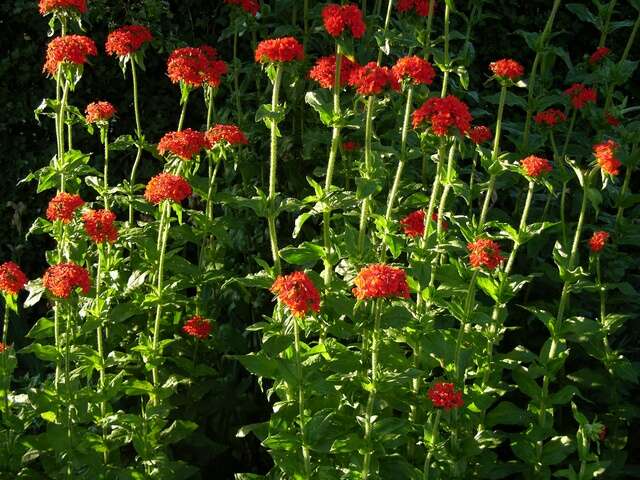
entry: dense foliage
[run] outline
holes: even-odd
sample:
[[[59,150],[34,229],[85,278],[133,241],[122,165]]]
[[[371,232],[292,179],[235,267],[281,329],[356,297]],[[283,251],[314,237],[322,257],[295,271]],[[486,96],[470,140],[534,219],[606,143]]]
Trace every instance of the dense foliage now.
[[[640,159],[637,78],[639,1],[530,2],[515,9],[512,2],[400,0],[345,2],[227,0],[216,2],[41,0],[0,5],[12,20],[2,37],[20,32],[3,62],[5,152],[19,152],[3,180],[9,193],[1,254],[0,285],[4,300],[0,371],[0,472],[14,478],[207,478],[213,470],[220,478],[417,479],[440,478],[629,478],[637,475],[637,341],[639,202],[633,175]]]

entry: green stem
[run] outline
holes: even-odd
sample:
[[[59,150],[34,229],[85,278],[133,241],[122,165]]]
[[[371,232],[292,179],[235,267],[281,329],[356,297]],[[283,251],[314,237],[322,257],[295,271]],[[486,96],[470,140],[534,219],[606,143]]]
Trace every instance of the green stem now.
[[[71,313],[71,308],[66,313],[65,342],[64,363],[64,372],[66,396],[67,408],[67,416],[66,420],[67,424],[67,463],[67,478],[72,478],[72,473],[71,454],[73,443],[73,426],[71,418],[73,401],[72,397],[70,381],[70,357],[71,327],[70,321]]]
[[[8,329],[10,316],[9,312],[9,308],[8,304],[5,299],[4,319],[3,323],[2,334],[2,343],[4,347],[4,350],[2,354],[4,375],[6,376],[6,379],[4,387],[4,415],[9,416],[9,406],[8,395],[11,383],[11,377],[7,369],[8,345],[7,346],[8,338]]]
[[[622,55],[620,59],[619,64],[623,63],[627,59],[631,49],[634,44],[636,36],[640,27],[640,11],[634,24],[626,45]]]
[[[572,114],[569,126],[563,147],[561,152],[560,161],[564,161],[564,160],[568,147],[574,128],[578,110],[574,108]]]
[[[307,48],[308,39],[309,31],[309,0],[304,0],[303,5],[303,48],[306,54]]]
[[[99,380],[99,393],[104,395],[105,381],[105,361],[103,339],[102,319],[98,318],[99,322],[96,332],[98,353],[100,359]],[[102,273],[103,255],[103,247],[100,243],[97,248],[98,254],[98,260],[95,287],[96,292],[95,299],[95,305],[97,306],[101,298]],[[104,421],[106,414],[106,403],[103,399],[100,403],[101,420]],[[102,433],[103,442],[106,442],[107,433],[105,428],[103,426]],[[108,464],[108,451],[105,451],[103,457],[104,463]],[[101,316],[102,310],[98,310]]]
[[[428,448],[428,452],[426,456],[424,465],[423,470],[423,480],[427,480],[429,479],[431,464],[432,457],[435,450],[434,446],[437,444],[439,431],[439,426],[441,418],[442,409],[438,408],[436,412],[436,416],[433,422],[431,434],[431,439],[429,443],[433,446]],[[427,443],[426,438],[425,440],[425,446]]]
[[[431,39],[433,20],[434,15],[435,1],[429,1],[429,12],[427,17],[426,32],[425,47],[424,56],[425,60],[429,60],[431,52]]]
[[[438,208],[437,231],[437,236],[439,240],[442,234],[443,224],[443,218],[446,208],[447,198],[452,185],[453,167],[457,143],[454,139],[450,148],[448,158],[446,180]]]
[[[65,145],[64,130],[66,111],[66,104],[68,100],[69,82],[65,79],[63,90],[62,99],[59,107],[58,118],[58,133],[59,137],[58,144],[58,163],[62,166],[64,161]],[[61,173],[60,178],[60,192],[65,192],[65,177],[64,173]]]
[[[609,32],[610,25],[611,19],[617,0],[611,0],[611,1],[608,7],[607,14],[604,26],[599,40],[598,47],[604,47],[605,45],[607,36]]]
[[[269,191],[268,202],[269,206],[268,221],[268,227],[272,254],[274,265],[275,273],[279,274],[281,270],[281,264],[279,256],[279,251],[276,227],[276,214],[274,213],[277,181],[277,148],[278,128],[276,122],[272,120],[270,131],[271,138],[270,141],[270,162]],[[279,62],[276,67],[276,74],[273,86],[272,97],[272,111],[275,112],[279,105],[279,94],[283,76],[283,65]]]
[[[300,431],[302,450],[302,454],[305,471],[305,479],[310,480],[312,474],[310,452],[307,444],[305,424],[305,405],[304,382],[301,357],[300,334],[298,321],[294,316],[293,320],[294,328],[294,347],[296,367],[296,374],[298,382],[298,403],[299,413]]]
[[[365,123],[365,164],[364,179],[370,179],[372,174],[372,125],[373,109],[375,98],[372,94],[367,100]],[[366,196],[362,201],[359,229],[358,242],[358,250],[359,256],[363,256],[364,250],[369,210],[369,205],[370,197]]]
[[[622,202],[626,195],[629,188],[631,178],[633,170],[633,168],[629,166],[626,171],[624,180],[618,198],[618,202]],[[616,229],[619,229],[620,223],[622,219],[624,210],[624,206],[619,206],[617,211],[615,223]]]
[[[108,194],[109,184],[108,178],[109,164],[109,152],[108,129],[107,125],[104,129],[104,163],[103,180],[103,184],[104,194],[103,199],[104,209],[109,210]]]
[[[177,131],[181,131],[183,128],[184,123],[186,116],[186,112],[190,94],[187,94],[187,96],[182,103],[182,105],[181,112],[177,129]]]
[[[477,152],[474,152],[472,160],[472,163],[469,183],[470,200],[469,203],[469,217],[471,217],[473,213],[474,205],[473,188],[474,190],[477,165],[477,160],[478,156]]]
[[[454,366],[457,382],[463,382],[463,371],[461,368],[461,357],[462,347],[466,326],[470,319],[471,315],[471,310],[473,306],[475,298],[476,279],[479,271],[474,269],[470,280],[464,305],[464,320],[460,325],[456,344],[454,362]]]
[[[449,64],[450,60],[449,51],[449,44],[450,16],[450,5],[447,1],[445,5],[444,22],[444,54],[443,58],[444,66],[444,71],[441,95],[442,99],[446,96],[448,87],[449,73],[450,66]]]
[[[138,86],[136,62],[132,60],[131,65],[133,88],[133,95],[137,142],[138,141],[136,157],[133,164],[130,175],[129,183],[130,188],[133,189],[135,185],[137,171],[142,155],[142,134],[140,114],[138,94]],[[128,218],[129,227],[133,226],[133,219],[134,215],[133,204],[133,198],[131,195],[129,199]]]
[[[393,0],[388,0],[387,8],[382,35],[385,40],[387,35],[391,18],[392,8],[393,4]],[[377,65],[379,66],[381,63],[383,51],[380,49],[378,50]]]
[[[373,426],[372,418],[376,395],[378,376],[379,339],[381,319],[381,305],[379,299],[374,305],[374,326],[371,335],[372,340],[371,347],[371,386],[367,403],[364,421],[365,434],[364,438],[366,446],[366,450],[364,455],[363,464],[361,475],[362,480],[368,479],[369,475],[372,450],[371,438]]]
[[[239,77],[240,63],[237,55],[238,49],[238,33],[237,22],[234,17],[234,25],[233,48],[233,62],[234,66],[233,70],[234,92],[236,108],[237,116],[239,120],[242,118],[242,112],[240,98]]]
[[[206,128],[207,132],[211,127],[213,117],[215,100],[215,95],[214,88],[210,86],[206,86],[206,96],[205,100],[207,105]]]

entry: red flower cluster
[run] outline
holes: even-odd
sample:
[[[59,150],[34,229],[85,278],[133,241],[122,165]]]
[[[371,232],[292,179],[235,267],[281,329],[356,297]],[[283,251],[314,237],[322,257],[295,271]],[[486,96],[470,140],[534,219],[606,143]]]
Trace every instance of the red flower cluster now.
[[[428,0],[399,0],[397,4],[397,9],[399,13],[404,13],[413,10],[420,16],[425,17],[429,15],[430,1]]]
[[[93,102],[87,105],[85,112],[86,116],[86,121],[91,124],[101,122],[107,122],[115,115],[117,111],[114,106],[110,103],[105,101],[100,101],[96,102]]]
[[[200,340],[205,340],[210,334],[212,327],[211,321],[203,318],[197,314],[186,321],[182,328],[182,331],[187,334]]]
[[[562,122],[566,121],[567,117],[561,110],[551,108],[537,113],[534,117],[535,124],[552,127]]]
[[[215,125],[205,133],[206,148],[211,148],[216,144],[223,142],[225,142],[231,145],[244,145],[248,144],[247,138],[240,128],[238,126],[231,124],[219,124]]]
[[[404,234],[412,238],[424,235],[425,223],[425,212],[422,210],[417,210],[407,215],[400,221]],[[433,213],[431,218],[434,223],[438,221],[438,213]],[[449,226],[447,221],[443,220],[442,223],[442,228],[447,230]]]
[[[310,311],[317,312],[320,310],[320,294],[311,280],[306,273],[297,271],[287,275],[278,277],[273,284],[270,291],[278,296],[279,301],[286,305],[294,316],[301,317],[307,315]]]
[[[438,136],[452,135],[451,128],[456,127],[462,134],[466,134],[471,127],[472,117],[466,104],[453,95],[449,95],[444,98],[434,97],[429,99],[420,107],[413,112],[413,127],[418,128],[423,122],[428,121],[431,123],[431,128],[434,134]]]
[[[151,31],[147,27],[140,25],[126,25],[115,30],[109,33],[105,45],[105,49],[107,54],[120,56],[121,57],[135,53],[146,43],[151,42],[153,38]]]
[[[183,82],[188,85],[198,87],[205,83],[216,88],[220,85],[222,77],[226,74],[228,70],[225,62],[217,58],[217,52],[214,48],[207,45],[198,47],[185,47],[174,50],[170,55],[167,64],[167,72],[169,77],[173,83]]]
[[[86,13],[87,9],[87,0],[40,0],[39,5],[39,10],[41,15],[45,15],[52,12],[56,10],[75,10],[79,13],[82,14]]]
[[[608,232],[602,231],[596,231],[588,241],[590,249],[592,253],[598,253],[603,250],[610,236]]]
[[[468,243],[467,248],[470,254],[469,259],[471,265],[476,268],[484,266],[491,270],[495,269],[500,264],[503,259],[499,245],[494,241],[487,239],[478,239],[474,242]]]
[[[90,289],[90,279],[87,270],[74,263],[70,262],[68,263],[63,263],[52,266],[47,269],[43,277],[43,285],[54,296],[60,298],[68,298],[74,289],[79,287],[86,296]]]
[[[190,160],[202,150],[208,146],[203,132],[197,131],[190,128],[184,130],[166,133],[161,139],[158,144],[158,151],[162,156],[168,152],[178,157],[183,160]]]
[[[607,112],[605,112],[604,117],[608,125],[615,127],[621,125],[621,121],[617,118],[611,114]]]
[[[419,84],[430,85],[433,81],[435,77],[435,71],[429,62],[421,57],[417,56],[409,56],[400,58],[392,68],[393,73],[399,81],[403,78],[409,78],[414,84],[419,85]]]
[[[3,344],[5,343],[0,342],[0,353],[4,353],[10,346]]]
[[[584,84],[579,83],[575,83],[565,91],[564,94],[569,96],[572,104],[574,108],[578,109],[582,109],[588,102],[595,103],[597,99],[597,91],[594,89],[586,87]]]
[[[96,243],[100,244],[105,242],[114,243],[117,239],[118,235],[118,231],[114,223],[116,219],[116,214],[108,210],[103,209],[101,210],[89,210],[85,212],[82,217],[85,231],[90,238]]]
[[[363,18],[362,11],[354,4],[347,4],[343,5],[333,4],[327,4],[322,11],[322,16],[324,24],[326,30],[331,36],[336,37],[340,36],[346,28],[350,29],[353,38],[358,39],[364,35],[366,28]]]
[[[0,265],[0,291],[13,295],[16,295],[19,291],[23,289],[28,280],[26,276],[19,266],[13,262],[9,261]]]
[[[356,92],[364,96],[375,95],[382,93],[385,88],[389,88],[393,90],[399,90],[399,84],[396,78],[390,69],[386,67],[379,66],[374,62],[370,62],[354,70],[349,79],[349,84],[355,88]]]
[[[546,159],[532,155],[521,160],[521,166],[528,177],[536,178],[552,171],[552,166],[550,162]]]
[[[68,35],[60,37],[56,37],[48,44],[45,63],[42,70],[54,77],[61,63],[72,63],[78,65],[85,64],[89,55],[93,56],[97,55],[97,49],[93,40],[85,36],[79,35]]]
[[[594,65],[598,63],[610,53],[611,51],[609,48],[605,47],[600,47],[596,49],[596,50],[589,58],[588,62],[592,65]]]
[[[464,404],[461,391],[456,391],[453,383],[438,382],[431,387],[428,391],[428,395],[434,407],[438,408],[442,408],[446,410],[461,408]]]
[[[596,159],[602,170],[606,173],[612,175],[618,175],[620,172],[620,167],[623,165],[615,155],[615,151],[619,146],[614,140],[609,140],[603,143],[595,145],[593,149]]]
[[[163,172],[151,178],[146,187],[144,196],[151,204],[158,204],[165,200],[170,200],[179,203],[192,194],[192,190],[190,185],[183,177]]]
[[[260,5],[258,0],[225,0],[225,3],[232,5],[236,5],[241,7],[245,12],[251,14],[252,16],[256,16],[260,9]]]
[[[468,135],[472,142],[478,145],[491,140],[493,138],[493,134],[489,128],[485,126],[477,126],[472,128],[468,131]]]
[[[64,224],[70,222],[75,211],[85,204],[84,200],[78,194],[71,194],[64,192],[59,193],[49,202],[46,213],[47,219],[53,222],[60,219]]]
[[[504,79],[508,79],[514,81],[521,77],[524,73],[524,67],[518,62],[512,59],[503,59],[490,63],[490,69],[496,76]]]
[[[342,143],[342,147],[344,151],[349,152],[355,151],[359,149],[361,145],[357,142],[352,140],[347,140]]]
[[[410,294],[406,278],[406,274],[404,270],[383,264],[373,264],[361,269],[354,281],[355,286],[351,292],[360,300],[378,298],[398,297],[409,298]]]
[[[320,57],[316,62],[309,72],[309,77],[314,80],[323,88],[333,88],[335,81],[336,59],[336,55],[329,55],[331,56]],[[340,82],[341,86],[347,85],[352,74],[355,70],[359,68],[358,64],[353,62],[345,56],[342,55],[340,73]]]
[[[293,37],[283,37],[279,38],[264,40],[257,45],[255,52],[255,61],[260,63],[279,62],[291,62],[297,60],[303,60],[304,55],[303,47],[298,40]]]

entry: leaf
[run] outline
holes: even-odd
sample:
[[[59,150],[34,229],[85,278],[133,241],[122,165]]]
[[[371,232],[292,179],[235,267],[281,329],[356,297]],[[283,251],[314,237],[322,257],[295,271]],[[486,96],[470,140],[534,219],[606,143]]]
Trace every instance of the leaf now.
[[[160,437],[161,441],[165,444],[171,444],[176,443],[186,438],[199,427],[197,424],[193,422],[184,420],[175,420],[169,427],[161,432]]]
[[[18,352],[21,353],[33,353],[38,359],[49,362],[55,362],[59,359],[62,359],[56,347],[52,345],[42,345],[38,343],[32,343]]]
[[[526,412],[512,403],[507,401],[501,402],[487,414],[487,426],[504,425],[525,425],[527,421],[527,416]]]
[[[154,391],[154,387],[150,382],[141,380],[134,379],[128,381],[124,383],[124,390],[127,395],[133,396],[137,396],[150,395]]]
[[[333,108],[328,93],[323,91],[315,91],[313,92],[307,92],[305,96],[305,102],[313,108],[318,113],[322,123],[327,126],[331,126],[333,122]]]
[[[39,340],[45,338],[50,338],[54,336],[54,322],[46,318],[40,318],[36,323],[26,335],[27,337],[32,339]]]
[[[580,393],[577,387],[570,385],[565,385],[562,389],[555,393],[550,396],[550,400],[551,404],[556,405],[563,405],[571,401],[574,395],[579,395]]]
[[[512,375],[520,390],[534,400],[539,400],[541,391],[541,389],[534,379],[531,376],[531,372],[526,370],[522,367],[517,367],[512,371]]]
[[[569,455],[575,451],[575,445],[569,436],[555,436],[544,445],[542,455],[542,461],[543,465],[556,465],[566,459]]]
[[[585,5],[581,4],[567,4],[566,7],[569,10],[584,22],[587,22],[599,28],[599,20]]]
[[[323,247],[309,242],[305,242],[296,247],[291,246],[281,249],[279,253],[280,257],[288,263],[295,265],[312,265],[325,256]]]
[[[255,375],[266,378],[275,379],[278,371],[278,362],[274,359],[268,358],[262,351],[257,353],[252,353],[245,355],[235,355],[229,356],[229,358],[236,359],[249,371]]]

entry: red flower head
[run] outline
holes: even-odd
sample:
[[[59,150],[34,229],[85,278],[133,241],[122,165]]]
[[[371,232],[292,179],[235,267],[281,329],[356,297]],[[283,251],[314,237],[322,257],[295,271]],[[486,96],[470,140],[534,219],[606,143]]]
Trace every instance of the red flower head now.
[[[182,328],[182,331],[187,334],[200,340],[205,340],[209,336],[212,329],[212,324],[210,320],[205,319],[201,316],[195,315],[186,321]]]
[[[183,82],[188,85],[195,87],[201,86],[203,82],[203,72],[207,63],[207,58],[200,48],[190,47],[185,47],[174,50],[170,55],[167,62],[167,72],[170,79],[173,83]]]
[[[512,81],[516,81],[517,80],[524,75],[524,68],[521,64],[516,61],[512,59],[501,59],[490,64],[490,68],[493,73],[498,77],[504,79],[508,79]]]
[[[358,300],[394,297],[409,298],[410,294],[406,278],[406,274],[404,270],[383,264],[373,264],[361,269],[354,281],[355,287],[351,290]]]
[[[572,104],[574,108],[578,109],[582,109],[588,102],[595,103],[597,99],[597,91],[594,89],[586,87],[584,84],[579,83],[575,83],[565,91],[564,94],[569,96]]]
[[[594,65],[598,63],[610,53],[611,51],[609,48],[605,47],[600,47],[596,49],[596,50],[589,58],[588,62],[592,65]]]
[[[301,317],[307,315],[310,311],[317,312],[320,310],[320,294],[311,280],[304,272],[297,271],[288,275],[282,276],[278,276],[271,288],[271,292],[277,295],[279,301],[286,305],[294,316]]]
[[[606,121],[608,125],[615,127],[620,126],[622,121],[611,114],[607,112],[605,112],[604,116]]]
[[[70,222],[75,211],[86,203],[78,194],[71,194],[64,192],[59,193],[49,202],[46,213],[47,219],[53,222],[60,219],[64,224]]]
[[[19,293],[19,291],[23,289],[28,280],[26,276],[19,266],[13,262],[9,261],[0,265],[0,291],[8,294],[15,295]]]
[[[44,16],[57,10],[75,10],[78,14],[83,14],[87,12],[87,0],[40,0],[39,4],[39,8],[40,14]]]
[[[255,51],[255,61],[260,63],[279,62],[290,62],[304,59],[304,53],[303,48],[299,41],[293,37],[282,37],[278,38],[265,40],[259,43]]]
[[[159,142],[158,147],[158,151],[162,156],[169,152],[183,160],[190,160],[207,146],[204,133],[189,128],[184,130],[180,131],[166,133]]]
[[[493,134],[489,128],[485,126],[477,126],[472,128],[468,131],[468,135],[472,142],[478,145],[491,140],[493,138]]]
[[[336,54],[319,58],[309,72],[309,77],[317,82],[321,87],[330,89],[334,87],[335,80],[336,60]],[[342,56],[340,72],[340,82],[341,86],[347,85],[350,77],[355,69],[359,68],[359,66],[346,57]]]
[[[118,231],[114,223],[116,216],[113,212],[104,209],[102,210],[89,210],[85,212],[82,217],[85,231],[90,238],[96,243],[100,244],[105,242],[114,243],[117,239],[118,235]]]
[[[231,124],[217,124],[205,133],[205,140],[207,143],[207,148],[213,148],[214,145],[225,142],[230,145],[244,145],[248,144],[247,138],[240,128],[238,126]]]
[[[392,68],[393,73],[399,81],[404,78],[410,79],[414,84],[419,85],[419,84],[430,85],[435,77],[435,71],[429,62],[421,57],[417,56],[408,56],[400,58]]]
[[[236,5],[241,7],[245,12],[253,16],[256,16],[260,9],[260,5],[258,0],[225,0],[225,3],[232,5]]]
[[[474,242],[468,243],[467,247],[469,252],[469,260],[472,267],[477,268],[484,266],[490,270],[494,269],[502,262],[503,258],[501,255],[500,246],[494,241],[487,239],[478,239]]]
[[[609,140],[603,143],[595,145],[593,149],[596,159],[601,168],[606,174],[617,175],[620,173],[620,167],[623,165],[615,155],[615,151],[619,146],[614,140]]]
[[[86,62],[89,55],[93,56],[97,55],[97,49],[93,40],[85,36],[79,35],[68,35],[60,37],[56,37],[48,44],[45,63],[42,70],[54,77],[60,64],[65,63],[71,63],[77,65],[82,65]]]
[[[376,95],[382,93],[385,88],[389,88],[393,90],[399,90],[399,85],[397,79],[389,68],[378,66],[374,61],[369,63],[354,70],[350,76],[349,80],[349,84],[355,88],[357,93],[365,96],[372,95]]]
[[[144,196],[151,204],[158,204],[165,200],[170,200],[179,203],[192,194],[192,190],[189,184],[183,177],[163,172],[151,178],[146,187]]]
[[[107,122],[115,115],[117,111],[114,106],[110,103],[105,101],[99,101],[97,102],[93,102],[87,105],[85,112],[86,114],[86,121],[91,124],[94,123],[98,123]]]
[[[205,58],[201,74],[203,82],[212,87],[219,87],[223,76],[227,74],[228,70],[227,64],[218,58],[216,49],[208,45],[203,45],[199,47]]]
[[[521,160],[521,166],[527,176],[534,178],[540,177],[540,176],[552,171],[552,166],[550,162],[546,159],[531,155]]]
[[[453,95],[449,95],[444,98],[435,97],[429,99],[413,113],[413,127],[418,128],[423,122],[427,121],[431,123],[431,128],[433,133],[438,136],[452,135],[451,127],[455,127],[463,134],[467,133],[471,127],[472,117],[466,104]]]
[[[110,55],[116,55],[122,57],[133,54],[139,50],[144,44],[152,41],[153,37],[150,31],[147,27],[140,25],[126,25],[115,30],[109,33],[105,45],[106,52]]]
[[[355,141],[351,140],[347,140],[342,143],[342,147],[345,152],[352,152],[358,150],[360,147],[359,143]]]
[[[562,122],[566,121],[567,117],[561,110],[551,108],[537,113],[534,117],[534,120],[536,124],[549,127],[553,127],[558,124]]]
[[[322,17],[326,31],[333,37],[339,37],[347,27],[350,29],[353,38],[358,39],[364,35],[366,28],[363,18],[362,11],[354,4],[347,4],[343,5],[333,4],[327,4],[322,11]]]
[[[5,344],[1,342],[0,343],[0,353],[4,353],[6,350],[10,348],[10,346]]]
[[[602,231],[596,231],[588,241],[590,249],[592,253],[598,253],[602,251],[606,244],[610,236],[608,232]]]
[[[422,210],[417,210],[404,217],[400,222],[404,233],[411,238],[422,236],[424,234],[425,224],[424,220],[425,218],[425,212]],[[449,228],[448,222],[443,219],[442,223],[442,227],[445,231]],[[438,219],[438,213],[433,213],[431,217],[432,221],[437,223]]]
[[[67,299],[76,288],[80,288],[85,295],[90,291],[90,279],[87,270],[74,263],[70,262],[68,263],[63,263],[51,266],[46,271],[43,277],[43,285],[53,296]]]
[[[397,4],[397,9],[399,13],[404,13],[413,10],[420,16],[425,17],[429,15],[430,0],[399,0]]]
[[[428,395],[432,403],[435,408],[443,408],[447,410],[455,409],[463,407],[464,403],[461,391],[456,391],[453,383],[438,382],[431,387],[428,391]]]

